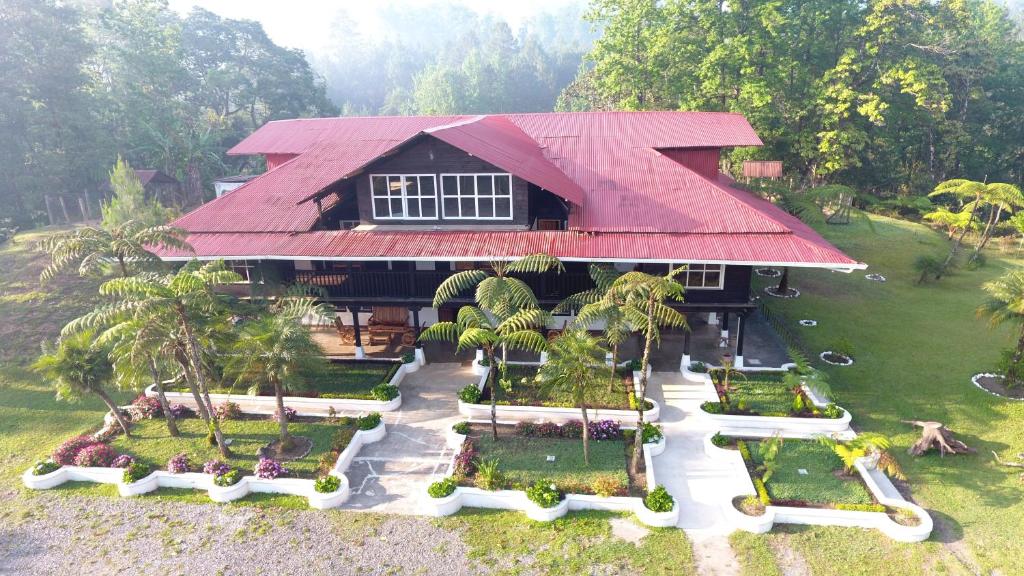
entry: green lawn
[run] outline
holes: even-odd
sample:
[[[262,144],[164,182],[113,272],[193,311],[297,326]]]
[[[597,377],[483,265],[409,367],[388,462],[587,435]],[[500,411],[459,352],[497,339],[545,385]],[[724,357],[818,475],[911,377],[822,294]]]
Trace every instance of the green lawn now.
[[[541,387],[534,379],[537,371],[537,366],[509,364],[507,370],[507,377],[512,383],[511,390],[507,391],[499,387],[497,403],[503,405],[522,405],[556,407],[577,407],[572,397],[561,390]],[[612,409],[630,409],[628,393],[632,384],[632,374],[626,369],[619,369],[621,378],[610,391],[607,382],[594,386],[587,397],[590,407]]]
[[[165,469],[168,460],[180,452],[188,454],[193,465],[201,466],[205,461],[221,458],[216,447],[209,445],[206,439],[206,426],[200,418],[191,418],[178,421],[182,437],[174,438],[169,436],[165,422],[161,419],[144,420],[136,424],[131,439],[119,436],[110,444],[120,453],[127,453],[158,468]],[[278,437],[278,423],[274,420],[263,419],[259,420],[229,420],[222,423],[222,431],[232,442],[230,447],[234,455],[227,462],[250,475],[258,459],[258,450]],[[293,435],[308,437],[313,441],[313,448],[307,456],[284,464],[291,472],[291,476],[306,477],[315,477],[319,456],[329,449],[332,437],[344,425],[315,422],[293,422],[288,428]]]
[[[773,501],[782,504],[789,502],[802,502],[823,507],[832,504],[869,504],[874,503],[867,489],[857,477],[839,477],[835,474],[843,469],[842,463],[832,450],[815,442],[789,439],[783,443],[776,458],[777,469],[766,484],[767,490]],[[761,442],[749,441],[748,445],[754,465],[759,466],[764,463],[760,453]]]
[[[375,399],[370,391],[379,384],[388,383],[400,366],[399,362],[387,362],[332,360],[325,363],[320,367],[302,376],[303,383],[296,385],[287,391],[288,396],[359,399],[370,400]],[[245,383],[229,382],[222,386],[211,388],[209,392],[225,394],[246,394],[249,390]],[[273,388],[260,389],[260,394],[270,396],[274,394]],[[179,386],[178,390],[187,391],[186,386]]]
[[[496,443],[482,427],[473,432],[473,441],[481,459],[498,458],[498,467],[512,486],[521,489],[539,480],[551,481],[567,492],[582,493],[592,493],[592,486],[595,480],[601,477],[613,477],[623,486],[628,486],[628,476],[626,470],[626,446],[622,440],[590,441],[590,466],[584,463],[582,440],[559,438],[527,438],[501,435]],[[547,455],[555,455],[555,462],[547,462]]]

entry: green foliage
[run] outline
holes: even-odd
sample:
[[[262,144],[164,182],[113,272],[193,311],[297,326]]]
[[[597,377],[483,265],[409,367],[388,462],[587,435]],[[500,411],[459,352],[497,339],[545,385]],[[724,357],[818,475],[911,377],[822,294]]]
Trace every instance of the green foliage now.
[[[397,386],[385,383],[381,383],[374,387],[371,392],[374,399],[380,401],[390,401],[399,396],[399,390]]]
[[[528,499],[542,508],[552,508],[558,505],[563,497],[555,484],[545,480],[538,480],[526,489],[526,494]]]
[[[758,499],[762,506],[766,506],[771,505],[771,497],[769,496],[765,482],[760,477],[755,477],[753,482]]]
[[[92,331],[84,331],[61,339],[53,346],[45,345],[43,353],[33,366],[36,371],[44,375],[54,383],[58,399],[69,401],[77,401],[87,394],[103,394],[105,386],[110,383],[112,376],[112,367],[108,357],[108,350],[96,343],[96,334]]]
[[[660,427],[649,422],[644,422],[642,428],[642,440],[644,444],[659,442],[664,436],[664,435]]]
[[[925,284],[929,278],[934,278],[940,276],[944,271],[943,261],[939,258],[929,255],[919,255],[914,262],[914,270],[920,274],[915,284]]]
[[[838,503],[833,507],[839,510],[843,510],[867,512],[877,512],[886,513],[886,506],[879,504],[860,504]]]
[[[830,448],[814,441],[790,439],[780,446],[774,459],[774,470],[770,482],[764,482],[772,501],[777,503],[796,502],[827,506],[839,503],[868,504],[873,503],[870,494],[858,477],[836,475],[842,468],[842,462]],[[765,450],[760,446],[764,441],[748,443],[753,446],[751,463],[756,470],[760,470],[764,464],[762,454]],[[806,475],[799,470],[806,470]]]
[[[647,495],[644,499],[644,503],[647,508],[654,512],[670,512],[673,508],[675,504],[675,500],[662,485],[658,485],[653,490],[649,491]]]
[[[701,404],[701,409],[705,412],[712,414],[721,414],[725,413],[725,409],[723,405],[720,401],[706,401]]]
[[[714,446],[722,448],[728,445],[731,441],[729,437],[724,435],[719,432],[717,432],[712,436],[711,441]]]
[[[416,361],[416,357],[414,352],[405,352],[401,357],[402,363],[406,364],[410,364]]]
[[[110,185],[113,192],[111,199],[102,205],[102,228],[110,230],[134,220],[146,227],[162,225],[175,217],[175,210],[163,207],[157,197],[147,199],[141,181],[129,164],[119,156],[109,174]]]
[[[141,480],[151,473],[151,467],[147,464],[139,462],[133,462],[124,469],[122,480],[123,483],[128,484]]]
[[[488,435],[473,441],[481,459],[496,459],[500,461],[501,471],[506,481],[505,485],[520,490],[540,480],[552,480],[563,492],[589,494],[595,482],[601,476],[614,477],[622,486],[629,486],[625,463],[625,447],[622,441],[596,441],[590,443],[590,465],[585,465],[582,453],[582,441],[580,433],[569,437],[500,437],[496,441]],[[555,456],[554,462],[547,462],[547,455]]]
[[[317,478],[314,483],[314,488],[317,493],[332,493],[338,490],[340,487],[341,482],[339,477],[334,475],[325,475]]]
[[[628,486],[622,483],[621,479],[613,475],[601,475],[594,479],[591,485],[591,488],[594,494],[604,497],[619,496],[625,495],[628,491]]]
[[[40,282],[48,282],[64,269],[77,265],[80,276],[99,276],[111,272],[124,277],[141,272],[162,269],[161,261],[147,247],[173,248],[191,251],[191,247],[185,240],[187,233],[182,229],[161,225],[150,226],[134,220],[129,220],[115,226],[99,228],[89,226],[76,228],[45,237],[39,244],[39,249],[49,254],[52,260],[40,274]]]
[[[433,498],[443,498],[452,495],[457,487],[455,479],[449,476],[444,478],[429,485],[427,491],[429,496]]]
[[[379,426],[382,420],[382,415],[378,412],[371,412],[371,413],[361,416],[357,420],[357,425],[359,429],[364,431],[371,430]]]
[[[232,486],[242,479],[242,473],[237,469],[232,469],[224,473],[214,476],[213,482],[216,486],[225,487]]]
[[[829,346],[829,350],[835,354],[849,358],[853,358],[854,352],[854,347],[851,341],[845,337],[841,337],[832,341],[832,342]]]
[[[458,434],[463,435],[467,435],[470,430],[470,425],[468,421],[463,421],[457,423],[452,426],[453,431]]]
[[[761,463],[758,467],[758,470],[761,474],[761,479],[766,485],[778,468],[776,460],[783,443],[782,437],[778,434],[770,438],[763,440],[758,443],[759,450],[758,455]]]
[[[44,475],[52,472],[60,468],[62,466],[51,459],[39,460],[33,467],[32,470],[32,475]]]
[[[468,384],[461,389],[458,395],[460,401],[471,404],[479,403],[482,393],[476,384]]]
[[[486,490],[498,490],[504,487],[504,477],[498,466],[500,461],[496,458],[481,458],[477,464],[477,468],[475,476],[475,483],[477,487]]]

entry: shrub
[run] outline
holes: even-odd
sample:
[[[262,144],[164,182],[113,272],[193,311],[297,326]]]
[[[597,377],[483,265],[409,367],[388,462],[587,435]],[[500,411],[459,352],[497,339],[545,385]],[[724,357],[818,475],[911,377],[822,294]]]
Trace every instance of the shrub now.
[[[1013,348],[1002,352],[997,367],[998,372],[1004,375],[1007,388],[1014,389],[1024,384],[1024,360],[1017,362],[1014,361],[1015,351]]]
[[[628,366],[630,370],[636,372],[641,370],[642,366],[642,359],[630,359]]]
[[[885,506],[878,503],[866,504],[837,503],[833,507],[838,510],[858,511],[865,512],[886,512]]]
[[[725,436],[718,432],[716,432],[711,439],[712,444],[717,447],[726,447],[729,443],[729,437]]]
[[[498,467],[499,462],[497,458],[478,461],[475,479],[475,483],[477,487],[486,490],[497,490],[501,488],[503,483],[503,476]]]
[[[294,420],[297,415],[297,411],[293,408],[285,406],[284,410],[286,421],[290,421]],[[273,417],[275,420],[279,419],[280,415],[278,410],[275,410]]]
[[[52,455],[52,459],[57,463],[63,466],[74,464],[75,457],[82,448],[99,443],[91,437],[86,435],[81,435],[65,441],[56,449]]]
[[[521,421],[516,423],[515,428],[515,433],[517,436],[528,437],[532,437],[536,436],[537,426],[534,422]]]
[[[187,454],[183,453],[180,453],[170,458],[167,464],[167,471],[176,474],[186,473],[190,471],[191,467],[191,463]]]
[[[359,430],[370,430],[376,428],[382,422],[382,415],[378,412],[372,412],[358,418],[357,423]]]
[[[675,504],[674,499],[663,486],[659,485],[650,491],[644,499],[644,503],[647,508],[654,512],[668,512],[672,510]]]
[[[32,469],[32,474],[38,476],[48,474],[60,468],[62,466],[50,458],[45,460],[41,460],[36,462]]]
[[[610,475],[602,475],[594,479],[591,486],[594,493],[603,497],[617,496],[626,494],[627,488],[618,478]]]
[[[646,444],[659,442],[663,437],[663,433],[660,427],[649,422],[644,421],[642,432],[642,442]]]
[[[221,474],[215,475],[213,480],[215,485],[222,487],[232,486],[238,482],[241,478],[240,472],[236,469],[229,469]]]
[[[467,435],[470,430],[470,425],[468,421],[462,421],[454,424],[452,428],[455,433],[463,435]]]
[[[722,403],[718,401],[706,401],[701,404],[701,409],[705,412],[711,414],[724,414],[724,407]]]
[[[708,369],[707,365],[703,362],[699,361],[695,361],[690,364],[689,371],[696,373],[707,373]]]
[[[403,364],[408,364],[412,363],[416,361],[416,357],[414,352],[406,352],[401,356],[401,360]]]
[[[746,442],[741,440],[737,442],[737,447],[741,455],[745,462],[750,462],[752,461],[750,452]]]
[[[149,419],[161,415],[162,411],[159,400],[155,398],[148,397],[143,394],[134,399],[128,412],[133,413],[133,419]]]
[[[450,476],[429,485],[428,490],[428,495],[433,498],[443,498],[451,495],[455,490],[457,486],[456,480]]]
[[[454,461],[453,472],[453,476],[464,478],[472,476],[476,473],[477,469],[476,464],[477,452],[472,442],[467,441],[464,445],[462,450],[456,457]]]
[[[485,356],[477,363],[481,366],[485,367],[489,367],[490,365],[490,359]]]
[[[151,471],[150,466],[144,463],[138,462],[134,462],[127,466],[124,470],[122,478],[123,483],[128,484],[135,482],[149,475]]]
[[[121,454],[115,458],[112,462],[111,466],[117,468],[126,468],[136,461],[132,456],[125,454]]]
[[[189,407],[182,404],[170,404],[169,409],[172,416],[176,419],[195,417],[196,412]]]
[[[274,479],[287,473],[287,470],[278,462],[269,458],[260,458],[254,468],[254,473],[258,478],[265,479]]]
[[[331,493],[337,491],[340,487],[340,478],[333,475],[324,475],[316,479],[314,486],[315,491],[319,493]]]
[[[762,505],[767,506],[771,504],[771,499],[767,491],[765,483],[759,478],[754,478],[753,482],[758,498],[762,504]]]
[[[481,390],[477,386],[476,384],[469,384],[460,390],[458,396],[460,401],[470,404],[475,404],[479,402],[482,394]]]
[[[831,419],[840,418],[843,416],[843,411],[840,407],[833,403],[829,403],[824,409],[822,413],[825,418],[833,418]]]
[[[832,353],[849,358],[853,358],[854,352],[854,346],[847,338],[842,337],[833,341],[829,348]]]
[[[85,447],[78,452],[75,457],[74,462],[75,466],[92,467],[110,467],[117,456],[116,451],[107,444],[97,443]]]
[[[529,499],[542,508],[551,508],[557,506],[564,497],[555,484],[548,481],[540,480],[526,488],[526,494]]]
[[[618,422],[611,420],[600,420],[588,423],[588,429],[590,438],[594,440],[613,440],[621,438],[621,430]]]
[[[233,402],[227,401],[214,407],[215,417],[220,421],[240,419],[242,413],[239,405]]]
[[[560,435],[564,438],[579,438],[582,436],[583,428],[582,422],[577,420],[570,420],[562,425],[560,428]]]
[[[542,422],[536,426],[535,433],[537,437],[546,438],[553,438],[561,436],[561,429],[555,422]]]
[[[216,476],[222,475],[231,470],[230,466],[224,462],[216,459],[205,462],[202,469],[204,473]]]
[[[371,393],[374,400],[386,402],[394,399],[399,396],[399,387],[386,383],[381,383],[372,388]]]

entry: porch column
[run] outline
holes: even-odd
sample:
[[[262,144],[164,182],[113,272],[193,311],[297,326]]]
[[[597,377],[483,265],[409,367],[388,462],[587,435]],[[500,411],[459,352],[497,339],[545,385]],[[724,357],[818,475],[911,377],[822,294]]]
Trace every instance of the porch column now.
[[[688,370],[691,363],[691,331],[688,329],[684,329],[683,352],[680,364],[680,371],[685,372]]]
[[[354,332],[355,356],[357,359],[361,359],[365,358],[365,353],[362,345],[361,334],[361,330],[358,315],[359,306],[350,306],[349,308],[352,318]]]
[[[737,316],[737,339],[735,360],[734,364],[736,368],[744,368],[744,340],[746,320],[747,314],[745,313]]]
[[[724,348],[728,348],[729,332],[729,326],[730,314],[727,312],[722,312],[722,320],[720,336],[721,340],[720,343],[720,347]]]
[[[426,364],[425,356],[420,338],[421,334],[421,329],[419,315],[420,307],[410,307],[414,326],[415,342],[415,347],[414,352],[416,360],[421,366]]]

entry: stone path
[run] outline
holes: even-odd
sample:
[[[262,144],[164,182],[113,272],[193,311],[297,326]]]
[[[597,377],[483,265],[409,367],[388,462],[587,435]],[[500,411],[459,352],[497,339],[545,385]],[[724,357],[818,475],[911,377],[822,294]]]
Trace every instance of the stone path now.
[[[364,446],[346,472],[352,491],[350,499],[343,505],[343,509],[350,509],[403,514],[414,514],[425,486],[448,473],[448,466],[452,453],[446,446],[445,435],[447,428],[461,419],[457,407],[457,390],[478,379],[469,368],[454,364],[429,364],[404,378],[401,387],[403,394],[402,405],[399,411],[384,413],[387,435],[382,441]]]

